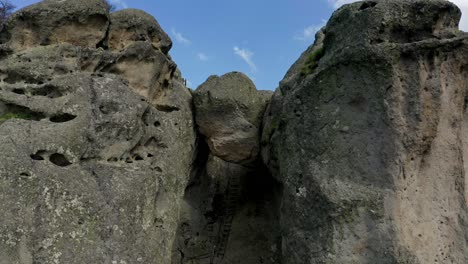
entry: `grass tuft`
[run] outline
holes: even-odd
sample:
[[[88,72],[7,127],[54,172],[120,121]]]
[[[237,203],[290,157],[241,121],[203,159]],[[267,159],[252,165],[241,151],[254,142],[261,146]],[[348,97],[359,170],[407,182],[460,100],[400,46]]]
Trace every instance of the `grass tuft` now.
[[[325,50],[322,46],[309,54],[302,68],[301,69],[301,75],[304,76],[308,75],[314,72],[318,65],[319,60],[323,57],[325,53]]]

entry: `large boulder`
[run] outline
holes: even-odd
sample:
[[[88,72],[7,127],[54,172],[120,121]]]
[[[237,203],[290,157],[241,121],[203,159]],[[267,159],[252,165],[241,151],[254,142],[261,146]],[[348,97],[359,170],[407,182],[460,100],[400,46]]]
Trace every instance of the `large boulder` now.
[[[123,50],[131,44],[138,41],[148,41],[156,48],[167,54],[172,46],[172,42],[167,34],[162,29],[154,17],[143,11],[134,9],[124,9],[124,10],[113,12],[110,16],[112,23],[109,32],[109,48],[115,50]]]
[[[308,49],[289,72],[274,95],[266,113],[262,139],[265,145],[262,151],[264,160],[284,187],[281,204],[282,254],[284,264],[321,263],[468,263],[468,226],[466,182],[463,160],[467,159],[462,142],[466,142],[466,132],[462,125],[466,106],[466,96],[468,49],[468,36],[457,29],[460,12],[451,2],[440,0],[383,0],[358,2],[343,7],[336,11],[313,46]]]
[[[27,42],[27,46],[17,44],[18,39],[29,37],[27,32],[17,29],[23,14],[30,29],[40,29],[40,36],[53,36],[65,21],[59,19],[70,15],[70,21],[90,22],[88,14],[102,13],[104,26],[86,28],[87,34],[105,37],[108,25],[107,10],[101,8],[101,1],[45,1],[20,11],[12,16],[9,23],[12,36],[3,46],[13,54],[4,53],[0,60],[0,180],[0,210],[4,216],[0,218],[0,263],[171,263],[173,245],[179,224],[179,212],[185,189],[190,177],[195,146],[195,137],[191,94],[185,86],[173,77],[176,67],[170,57],[148,41],[138,41],[118,51],[103,49],[96,45],[100,40],[81,35],[89,43],[85,45],[70,39],[63,41]],[[43,14],[56,14],[44,22]],[[135,67],[139,67],[140,75],[134,77]],[[71,33],[81,33],[68,28]],[[29,18],[25,14],[38,15]]]
[[[109,25],[108,6],[104,0],[84,0],[80,1],[68,0],[46,0],[25,8],[17,12],[10,17],[5,27],[0,34],[0,42],[9,44],[13,49],[17,51],[26,49],[41,45],[46,45],[68,43],[78,46],[95,48],[105,39],[107,30]]]
[[[211,151],[214,155],[223,159],[229,162],[240,163],[248,163],[256,160],[259,152],[259,137],[262,118],[266,106],[271,96],[271,92],[261,91],[257,91],[252,81],[244,74],[237,72],[233,72],[220,76],[210,76],[207,81],[198,87],[194,94],[194,104],[196,115],[196,123],[201,133],[206,139]]]

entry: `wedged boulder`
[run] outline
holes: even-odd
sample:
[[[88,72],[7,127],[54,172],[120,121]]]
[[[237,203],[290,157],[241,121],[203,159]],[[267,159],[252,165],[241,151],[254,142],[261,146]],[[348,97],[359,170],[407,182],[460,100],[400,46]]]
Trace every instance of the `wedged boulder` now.
[[[109,23],[109,17],[108,6],[104,0],[85,0],[81,1],[67,0],[46,0],[25,8],[17,12],[10,17],[5,27],[0,34],[0,42],[8,44],[13,50],[18,51],[41,45],[46,45],[68,43],[78,46],[96,48],[105,38]]]
[[[113,50],[120,51],[125,50],[131,43],[142,41],[150,42],[155,49],[159,49],[165,54],[167,54],[172,46],[172,42],[169,37],[161,28],[156,19],[149,14],[143,11],[134,9],[124,9],[124,10],[113,12],[110,16],[112,23],[109,30],[109,48]]]
[[[422,1],[392,0],[354,2],[337,10],[323,30],[324,38],[318,38],[316,44],[304,53],[295,65],[281,83],[266,112],[262,140],[266,144],[262,151],[265,162],[284,187],[281,208],[282,249],[283,263],[466,263],[468,259],[468,218],[466,190],[466,176],[462,142],[466,141],[462,127],[464,115],[467,78],[468,36],[456,29],[461,12],[450,2],[439,0]]]
[[[101,49],[94,44],[88,46],[72,41],[61,43],[48,42],[42,44],[34,42],[5,54],[0,59],[0,200],[0,209],[5,217],[0,217],[0,263],[171,263],[172,249],[179,223],[179,212],[185,189],[190,178],[195,147],[195,136],[192,107],[192,96],[186,87],[172,76],[176,66],[170,58],[148,42],[135,42],[121,52]],[[101,11],[86,1],[46,1],[20,11],[12,17],[12,21],[20,14],[35,13],[39,7],[46,11],[68,9],[77,14]],[[144,75],[132,76],[132,59]],[[48,32],[55,32],[53,27],[63,25],[51,19],[50,24],[46,24]],[[74,3],[79,4],[81,11],[73,11]],[[21,38],[22,31],[18,31],[16,37]],[[89,27],[89,34],[97,33]],[[100,5],[101,1],[88,1]]]
[[[252,81],[244,74],[237,72],[231,72],[220,77],[214,76],[209,77],[207,81],[198,87],[194,94],[194,104],[196,116],[196,122],[199,129],[200,133],[204,135],[212,153],[216,156],[221,158],[229,162],[240,163],[248,163],[256,160],[259,152],[259,135],[263,115],[266,106],[271,96],[271,92],[261,91],[257,91]]]

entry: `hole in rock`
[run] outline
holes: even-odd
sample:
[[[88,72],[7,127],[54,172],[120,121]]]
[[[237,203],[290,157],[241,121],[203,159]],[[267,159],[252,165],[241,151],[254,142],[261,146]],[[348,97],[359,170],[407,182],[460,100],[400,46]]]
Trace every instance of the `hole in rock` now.
[[[56,165],[61,167],[65,167],[70,165],[72,164],[64,155],[57,153],[53,153],[49,158],[50,162],[51,162]]]
[[[33,120],[38,121],[45,117],[44,116],[43,114],[38,112],[35,112],[26,107],[18,105],[12,104],[6,104],[6,109],[4,113],[5,114],[0,114],[0,123],[6,121],[10,119],[14,119]]]
[[[45,96],[52,99],[61,97],[63,94],[57,87],[50,85],[45,85],[45,86],[32,90],[32,95],[35,96]]]
[[[25,94],[25,91],[22,89],[14,89],[12,92],[16,94],[20,94],[21,95]]]
[[[56,123],[62,123],[70,121],[76,118],[76,116],[71,114],[65,113],[63,114],[61,114],[53,116],[50,119],[51,122]]]
[[[46,151],[39,151],[34,154],[32,154],[30,155],[31,159],[38,161],[40,161],[44,160],[43,154],[44,156],[45,152]]]
[[[155,121],[154,124],[155,127],[158,127],[162,124],[158,121]]]
[[[175,106],[167,105],[163,105],[159,104],[155,106],[157,110],[164,112],[171,112],[178,111],[181,109]]]

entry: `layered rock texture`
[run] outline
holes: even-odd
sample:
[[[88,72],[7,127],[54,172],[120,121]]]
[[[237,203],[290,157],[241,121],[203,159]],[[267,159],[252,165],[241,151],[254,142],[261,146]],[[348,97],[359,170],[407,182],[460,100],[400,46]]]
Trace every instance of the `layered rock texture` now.
[[[272,264],[393,263],[397,264],[468,263],[468,123],[466,119],[468,79],[468,34],[458,30],[460,10],[447,0],[387,0],[359,2],[341,7],[317,35],[315,41],[289,70],[275,93],[257,90],[248,76],[237,72],[211,77],[194,91],[188,89],[169,53],[172,42],[153,17],[143,11],[128,9],[109,14],[108,5],[102,0],[46,0],[14,13],[0,33],[0,215],[0,264],[91,263],[119,264],[142,263],[173,264]]]

